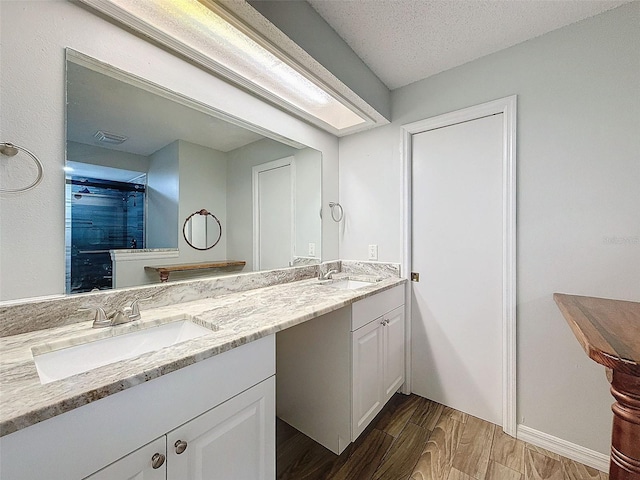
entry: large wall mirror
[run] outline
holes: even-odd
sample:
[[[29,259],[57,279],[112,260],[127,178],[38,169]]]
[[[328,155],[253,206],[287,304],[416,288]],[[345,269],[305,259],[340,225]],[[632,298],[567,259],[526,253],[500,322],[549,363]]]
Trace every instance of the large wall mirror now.
[[[148,267],[160,265],[193,264],[225,260],[246,262],[243,272],[319,262],[321,258],[321,196],[322,156],[318,151],[242,123],[195,101],[68,49],[67,54],[66,177],[66,293],[77,293],[100,289],[128,287],[159,281]],[[222,234],[215,247],[204,250],[190,248],[181,230],[187,217],[202,209],[209,211],[220,221]]]

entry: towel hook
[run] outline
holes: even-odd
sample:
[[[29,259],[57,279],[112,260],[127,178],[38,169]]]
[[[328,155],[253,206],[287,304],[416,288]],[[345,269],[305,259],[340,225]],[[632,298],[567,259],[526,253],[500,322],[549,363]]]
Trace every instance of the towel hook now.
[[[0,188],[0,193],[23,193],[36,187],[43,179],[43,166],[40,160],[30,151],[24,147],[7,142],[0,142],[0,154],[12,157],[16,155],[20,151],[22,151],[31,157],[31,158],[35,163],[38,171],[36,179],[28,186],[16,189],[4,189]]]

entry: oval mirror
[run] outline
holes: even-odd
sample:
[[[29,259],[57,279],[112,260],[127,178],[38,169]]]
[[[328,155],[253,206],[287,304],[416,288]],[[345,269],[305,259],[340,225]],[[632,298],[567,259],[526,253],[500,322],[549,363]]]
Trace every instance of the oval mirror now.
[[[217,217],[205,209],[202,209],[188,216],[183,225],[183,234],[186,242],[193,248],[199,250],[207,250],[212,248],[220,241],[222,234],[222,228],[220,222]]]

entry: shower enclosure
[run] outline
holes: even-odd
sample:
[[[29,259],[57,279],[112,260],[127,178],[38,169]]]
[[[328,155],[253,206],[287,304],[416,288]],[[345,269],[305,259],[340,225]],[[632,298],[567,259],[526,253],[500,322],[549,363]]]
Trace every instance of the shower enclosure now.
[[[110,249],[138,249],[145,248],[144,216],[145,212],[145,184],[137,177],[133,183],[75,176],[66,176],[66,226],[67,244],[66,259],[66,293],[79,293],[99,289],[112,289],[112,264]]]

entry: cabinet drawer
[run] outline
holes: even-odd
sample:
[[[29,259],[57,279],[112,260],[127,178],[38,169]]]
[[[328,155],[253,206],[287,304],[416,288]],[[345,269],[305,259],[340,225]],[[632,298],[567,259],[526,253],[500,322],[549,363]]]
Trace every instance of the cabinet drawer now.
[[[400,285],[363,299],[352,304],[352,321],[351,330],[354,331],[381,316],[400,306],[404,305],[405,301],[405,292],[404,285]]]

